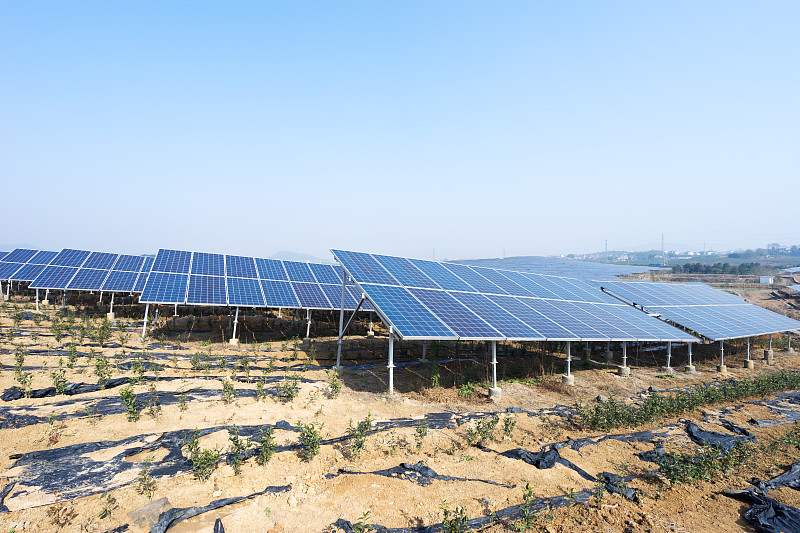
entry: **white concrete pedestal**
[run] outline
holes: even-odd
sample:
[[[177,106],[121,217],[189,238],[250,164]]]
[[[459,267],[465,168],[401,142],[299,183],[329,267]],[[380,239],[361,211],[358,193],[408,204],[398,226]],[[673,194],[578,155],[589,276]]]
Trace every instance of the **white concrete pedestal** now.
[[[564,385],[573,386],[575,381],[574,379],[574,375],[562,375],[562,382]]]
[[[618,367],[618,375],[623,377],[627,377],[630,376],[630,367],[625,366],[622,366]]]

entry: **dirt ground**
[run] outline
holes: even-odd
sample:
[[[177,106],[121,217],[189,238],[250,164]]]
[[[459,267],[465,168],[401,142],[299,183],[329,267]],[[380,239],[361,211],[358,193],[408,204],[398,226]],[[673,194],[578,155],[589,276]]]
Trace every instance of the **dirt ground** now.
[[[15,375],[16,355],[24,353],[23,370],[32,374],[32,390],[51,386],[61,358],[67,382],[96,383],[96,362],[104,358],[110,363],[111,377],[136,377],[129,364],[136,361],[159,364],[143,371],[143,382],[132,386],[143,408],[137,421],[129,421],[121,408],[120,386],[72,396],[60,395],[0,402],[1,488],[21,474],[22,468],[14,465],[21,454],[58,449],[82,443],[112,443],[140,435],[151,443],[161,434],[183,429],[280,424],[274,435],[277,445],[297,445],[299,424],[317,423],[322,440],[346,436],[350,425],[369,417],[378,430],[368,435],[363,451],[355,457],[347,440],[322,445],[317,456],[304,461],[295,449],[279,449],[264,467],[248,458],[238,476],[224,459],[205,482],[188,473],[158,478],[151,499],[137,490],[137,474],[149,455],[156,466],[168,453],[165,449],[124,458],[137,466],[113,478],[111,490],[71,498],[36,487],[13,488],[4,502],[11,511],[0,515],[0,526],[7,531],[124,531],[149,531],[134,525],[127,513],[165,496],[171,507],[203,506],[221,498],[244,496],[272,487],[291,486],[286,492],[266,494],[196,516],[170,528],[171,532],[211,531],[218,517],[229,532],[297,532],[336,531],[332,524],[341,518],[354,522],[368,512],[366,522],[392,528],[426,526],[443,522],[443,507],[462,507],[470,519],[522,503],[526,482],[537,498],[561,496],[596,485],[562,464],[544,470],[499,454],[518,447],[536,452],[549,443],[604,434],[580,431],[558,412],[559,407],[592,402],[599,395],[634,400],[650,387],[661,390],[781,369],[800,369],[800,357],[782,350],[776,339],[775,365],[766,367],[759,354],[765,338],[754,343],[755,371],[743,369],[744,345],[726,345],[727,375],[716,373],[717,347],[699,347],[693,351],[698,374],[684,373],[685,347],[674,347],[672,376],[660,373],[666,354],[662,347],[629,348],[630,378],[617,377],[615,365],[602,362],[605,345],[592,346],[592,357],[574,362],[575,387],[562,386],[563,355],[552,345],[545,354],[537,346],[500,348],[498,371],[501,399],[486,398],[488,370],[485,347],[473,343],[426,354],[438,357],[439,387],[431,385],[432,365],[420,362],[420,346],[402,343],[396,357],[395,382],[397,395],[387,395],[386,338],[347,338],[340,394],[331,398],[329,370],[336,338],[314,336],[309,344],[278,340],[232,346],[198,332],[193,338],[165,325],[144,342],[132,322],[123,330],[114,327],[104,347],[89,336],[56,338],[51,327],[56,308],[41,309],[42,320],[36,325],[31,302],[18,297],[4,305],[0,317],[0,391],[20,385]],[[602,502],[553,510],[532,527],[545,531],[751,531],[742,514],[748,505],[720,494],[723,488],[746,489],[752,476],[771,477],[797,457],[767,457],[757,472],[730,473],[717,481],[669,486],[652,476],[630,482],[646,495],[639,504],[608,494]],[[654,448],[653,443],[609,440],[577,450],[562,448],[560,454],[592,476],[604,472],[643,474],[656,468],[635,455]],[[464,480],[436,480],[425,487],[403,478],[367,473],[421,461],[439,474]],[[466,445],[466,432],[488,413],[501,413],[501,425],[483,448]],[[256,398],[258,378],[280,379],[296,375],[300,392],[291,402],[278,399],[274,380],[265,399]],[[221,429],[199,439],[201,448],[229,448],[228,431]],[[782,418],[762,406],[742,404],[736,418]],[[723,406],[714,406],[683,417],[715,431],[725,431],[701,419]],[[800,506],[800,496],[790,488],[769,494],[787,505]],[[125,449],[114,447],[86,454],[100,465]],[[71,308],[76,314],[73,331],[83,322],[91,330],[100,327],[102,314],[81,322],[81,309]],[[145,406],[152,383],[163,400],[152,414]],[[751,429],[759,438],[785,430],[786,425]],[[666,439],[676,447],[691,449],[688,439],[676,433]],[[223,380],[234,382],[235,396],[229,403],[223,399]],[[495,523],[485,531],[512,531],[513,524]],[[418,447],[417,429],[424,419],[430,424]],[[679,421],[674,417],[640,430],[668,426]],[[463,375],[474,375],[474,394],[465,386]],[[165,399],[186,397],[185,407]],[[73,474],[53,469],[52,479]],[[242,365],[242,355],[249,359],[249,377]],[[514,428],[504,434],[504,418]],[[531,412],[509,413],[511,407]]]

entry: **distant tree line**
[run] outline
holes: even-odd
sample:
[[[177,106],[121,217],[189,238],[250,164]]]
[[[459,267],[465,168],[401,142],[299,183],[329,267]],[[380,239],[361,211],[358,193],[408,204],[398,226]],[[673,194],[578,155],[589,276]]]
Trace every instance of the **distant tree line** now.
[[[729,253],[727,257],[732,258],[765,257],[771,255],[778,255],[779,245],[770,245],[770,248],[765,248],[749,249],[741,251]],[[800,256],[800,245],[794,245],[789,248],[789,255],[794,256]]]
[[[689,263],[681,265],[676,265],[672,267],[673,273],[704,274],[720,274],[745,275],[760,274],[771,270],[757,262],[749,263],[743,263],[739,265],[718,262],[710,265],[698,263]]]

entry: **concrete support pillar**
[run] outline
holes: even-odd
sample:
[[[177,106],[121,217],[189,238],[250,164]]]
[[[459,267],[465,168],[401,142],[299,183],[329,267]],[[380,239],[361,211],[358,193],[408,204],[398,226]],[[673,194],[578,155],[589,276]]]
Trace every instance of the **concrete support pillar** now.
[[[769,336],[769,342],[768,349],[764,351],[764,360],[770,365],[774,364],[774,353],[772,347],[772,333]]]
[[[661,371],[666,374],[673,374],[674,372],[671,366],[672,344],[671,342],[667,342],[667,351],[666,366],[662,367]]]
[[[689,373],[696,373],[696,369],[692,361],[692,344],[694,343],[689,342],[691,343],[687,343],[688,356],[687,360],[687,364],[685,368],[685,371]]]
[[[630,369],[627,365],[627,342],[623,340],[622,345],[622,365],[618,369],[618,375],[624,377],[630,376]]]
[[[497,384],[497,374],[496,370],[497,362],[497,345],[496,341],[491,341],[491,352],[492,358],[491,362],[492,368],[492,381],[493,385],[489,389],[489,398],[500,398],[502,390]]]
[[[112,291],[111,295],[109,312],[107,314],[107,319],[111,321],[115,320],[115,316],[113,310],[114,297],[114,293]],[[101,294],[101,299],[102,297],[102,292]]]
[[[606,349],[604,356],[606,363],[613,363],[614,358],[614,354],[612,350],[611,349],[611,344],[609,340],[608,342],[607,340]]]
[[[567,340],[566,347],[566,374],[562,376],[562,383],[570,386],[574,385],[574,377],[571,373],[571,342]]]
[[[725,364],[724,363],[724,341],[720,340],[719,342],[720,346],[720,362],[717,366],[717,371],[721,373],[727,372],[727,368]]]

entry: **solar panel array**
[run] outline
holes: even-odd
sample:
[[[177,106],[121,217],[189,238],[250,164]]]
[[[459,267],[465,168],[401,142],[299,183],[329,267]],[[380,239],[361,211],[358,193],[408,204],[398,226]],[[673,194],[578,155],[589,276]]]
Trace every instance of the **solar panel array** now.
[[[757,306],[747,303],[744,299],[701,283],[666,283],[613,281],[601,284],[604,290],[613,294],[627,302],[641,306],[648,312],[658,314],[667,319],[712,340],[721,340],[754,336],[800,329],[800,322]]]
[[[800,266],[798,266],[789,268],[783,270],[783,272],[792,273],[800,273]]]
[[[662,270],[662,267],[656,267],[633,265],[621,265],[601,263],[564,258],[556,258],[536,256],[522,256],[516,257],[451,261],[455,263],[505,270],[511,270],[573,278],[599,280],[612,280],[623,275],[644,273],[654,270]]]
[[[581,280],[439,262],[338,250],[332,250],[333,254],[370,300],[385,323],[393,327],[401,338],[427,340],[604,340],[697,341],[694,337],[618,301],[586,282]]]
[[[12,281],[32,281],[56,256],[57,252],[26,249],[17,249],[6,254],[0,262],[0,279]]]
[[[156,257],[140,298],[140,303],[283,308],[334,310],[340,309],[342,296],[342,274],[333,265],[197,252],[160,249]],[[355,285],[349,284],[345,293],[345,310],[354,310],[361,298],[361,293]],[[361,310],[373,310],[366,301]]]
[[[788,288],[798,292],[800,292],[800,285],[791,285],[793,286],[788,286]]]
[[[102,252],[92,252],[83,250],[65,249],[53,256],[48,264],[41,269],[31,281],[30,288],[39,289],[117,292],[140,292],[154,259],[146,257]]]

